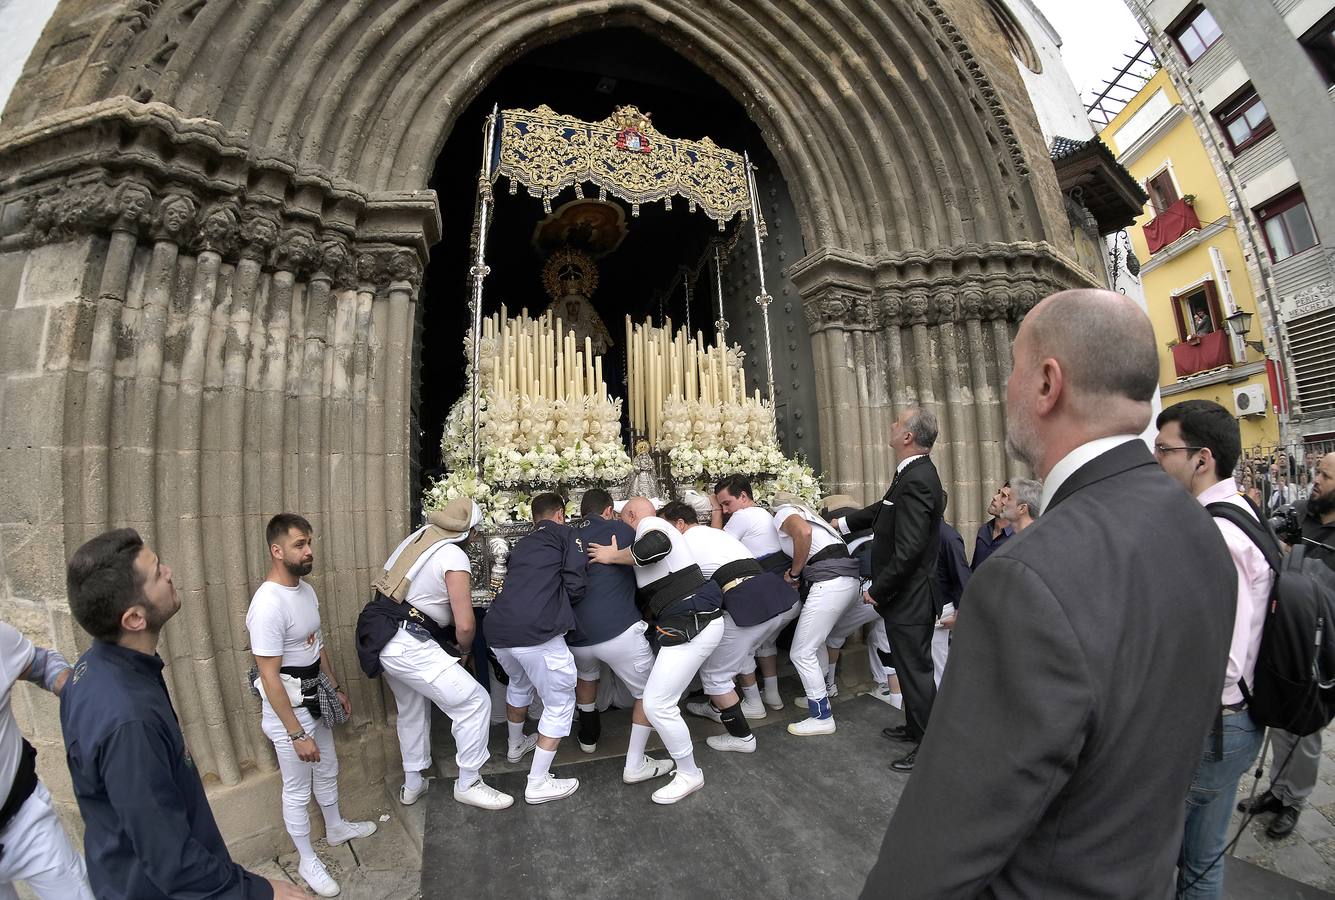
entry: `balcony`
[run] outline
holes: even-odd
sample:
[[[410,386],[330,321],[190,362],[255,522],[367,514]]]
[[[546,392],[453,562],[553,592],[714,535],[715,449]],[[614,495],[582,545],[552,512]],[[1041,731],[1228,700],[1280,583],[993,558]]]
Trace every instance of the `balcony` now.
[[[1175,344],[1171,349],[1177,377],[1182,378],[1201,372],[1233,364],[1228,334],[1222,329],[1203,335],[1193,336],[1186,341]]]
[[[1154,254],[1189,232],[1200,228],[1200,222],[1193,207],[1182,198],[1172,204],[1143,226],[1144,233],[1150,254]]]

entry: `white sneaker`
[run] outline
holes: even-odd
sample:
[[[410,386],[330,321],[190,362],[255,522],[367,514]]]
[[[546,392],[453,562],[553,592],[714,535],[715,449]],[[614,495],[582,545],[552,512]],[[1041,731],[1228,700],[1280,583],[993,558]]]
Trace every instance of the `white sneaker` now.
[[[538,740],[538,735],[534,733],[525,736],[521,742],[517,747],[508,747],[507,752],[507,761],[511,763],[520,763],[524,757],[536,748]]]
[[[627,784],[637,784],[670,773],[675,767],[674,761],[670,759],[662,760],[646,757],[644,762],[638,770],[633,772],[623,770],[623,782]]]
[[[799,736],[823,735],[836,733],[834,718],[820,719],[810,718],[788,725],[788,733]]]
[[[369,821],[358,822],[345,820],[338,825],[326,830],[326,841],[331,847],[340,845],[354,839],[367,837],[375,833],[377,829],[376,823]]]
[[[704,718],[711,719],[712,721],[721,723],[721,715],[711,702],[707,701],[701,702],[690,702],[686,704],[686,710],[689,714]]]
[[[750,738],[741,738],[728,734],[711,736],[706,739],[706,743],[712,748],[719,751],[727,751],[747,753],[752,753],[756,751],[757,742],[753,734]]]
[[[828,698],[832,699],[838,695],[839,691],[838,685],[836,682],[826,681],[826,694]]]
[[[426,793],[430,785],[430,778],[424,778],[420,787],[414,790],[410,790],[406,784],[401,787],[399,795],[399,801],[402,805],[407,806],[413,805],[422,795]]]
[[[330,875],[321,861],[317,858],[309,861],[302,859],[298,867],[298,873],[312,891],[322,897],[334,897],[339,895],[341,889],[337,882]]]
[[[805,710],[808,709],[808,701],[806,695],[799,695],[793,699],[793,706],[797,708]]]
[[[469,787],[461,790],[457,779],[454,788],[454,799],[463,804],[490,810],[500,810],[508,808],[513,804],[513,797],[497,790],[486,784],[480,777]]]
[[[674,804],[703,787],[704,783],[703,773],[689,775],[678,770],[668,784],[654,792],[650,797],[655,804],[666,805]]]
[[[766,718],[767,714],[764,703],[759,701],[751,701],[744,698],[741,702],[742,710],[745,718],[749,720],[757,720]]]
[[[780,695],[776,691],[773,693],[763,693],[763,701],[771,710],[780,711],[784,709],[784,705]]]
[[[589,754],[596,752],[597,748],[597,743],[589,744],[578,742],[578,745],[582,752]]]
[[[571,795],[576,791],[579,785],[578,779],[561,779],[549,774],[544,780],[535,785],[530,781],[526,787],[525,794],[525,801],[530,804],[537,804],[562,799]]]

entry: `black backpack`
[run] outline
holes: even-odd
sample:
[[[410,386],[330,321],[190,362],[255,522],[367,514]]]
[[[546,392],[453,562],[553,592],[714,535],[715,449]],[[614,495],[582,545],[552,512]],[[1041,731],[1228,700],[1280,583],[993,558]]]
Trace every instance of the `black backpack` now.
[[[1275,576],[1266,614],[1252,684],[1239,683],[1253,720],[1260,725],[1277,728],[1302,736],[1319,731],[1335,717],[1335,573],[1322,560],[1310,558],[1302,545],[1295,546],[1286,554],[1281,552],[1279,541],[1270,529],[1231,502],[1208,503],[1207,511],[1238,526],[1264,555]]]

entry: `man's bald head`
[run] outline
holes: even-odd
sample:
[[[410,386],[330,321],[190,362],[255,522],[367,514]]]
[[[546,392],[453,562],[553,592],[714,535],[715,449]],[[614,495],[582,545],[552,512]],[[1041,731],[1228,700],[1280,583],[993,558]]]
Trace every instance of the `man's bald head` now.
[[[641,496],[636,496],[629,499],[625,504],[621,512],[621,519],[628,525],[634,528],[641,519],[654,516],[656,511],[652,503],[648,498]]]
[[[1124,295],[1107,290],[1081,289],[1060,292],[1045,298],[1025,317],[1020,330],[1028,332],[1031,359],[1055,358],[1061,365],[1068,387],[1083,398],[1123,398],[1142,403],[1151,401],[1158,383],[1159,366],[1151,322],[1139,305]]]

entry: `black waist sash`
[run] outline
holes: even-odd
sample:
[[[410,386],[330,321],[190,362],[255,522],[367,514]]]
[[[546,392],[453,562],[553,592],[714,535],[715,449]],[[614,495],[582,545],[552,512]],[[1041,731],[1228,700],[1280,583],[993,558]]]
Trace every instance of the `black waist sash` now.
[[[650,618],[657,619],[670,605],[695,593],[701,585],[707,582],[698,565],[692,565],[671,573],[641,588],[639,605],[642,613],[647,612]]]
[[[320,674],[320,665],[318,661],[304,666],[286,666],[280,667],[280,673],[300,680],[302,687],[302,705],[315,718],[321,718],[322,714],[316,687],[314,682],[318,681]]]
[[[728,583],[740,578],[762,574],[764,570],[759,561],[752,558],[744,558],[731,561],[719,567],[710,578],[726,591]]]
[[[35,765],[36,753],[35,749],[26,739],[20,738],[22,744],[18,766],[11,786],[4,804],[0,809],[0,832],[7,826],[34,791],[38,782]],[[0,845],[0,856],[3,856],[3,845]]]
[[[858,577],[860,570],[859,562],[850,556],[847,545],[842,543],[832,544],[812,555],[801,572],[801,587],[800,594],[804,601],[813,584],[840,577]]]
[[[790,556],[781,550],[759,557],[758,562],[765,571],[783,572],[791,569],[792,560]]]

